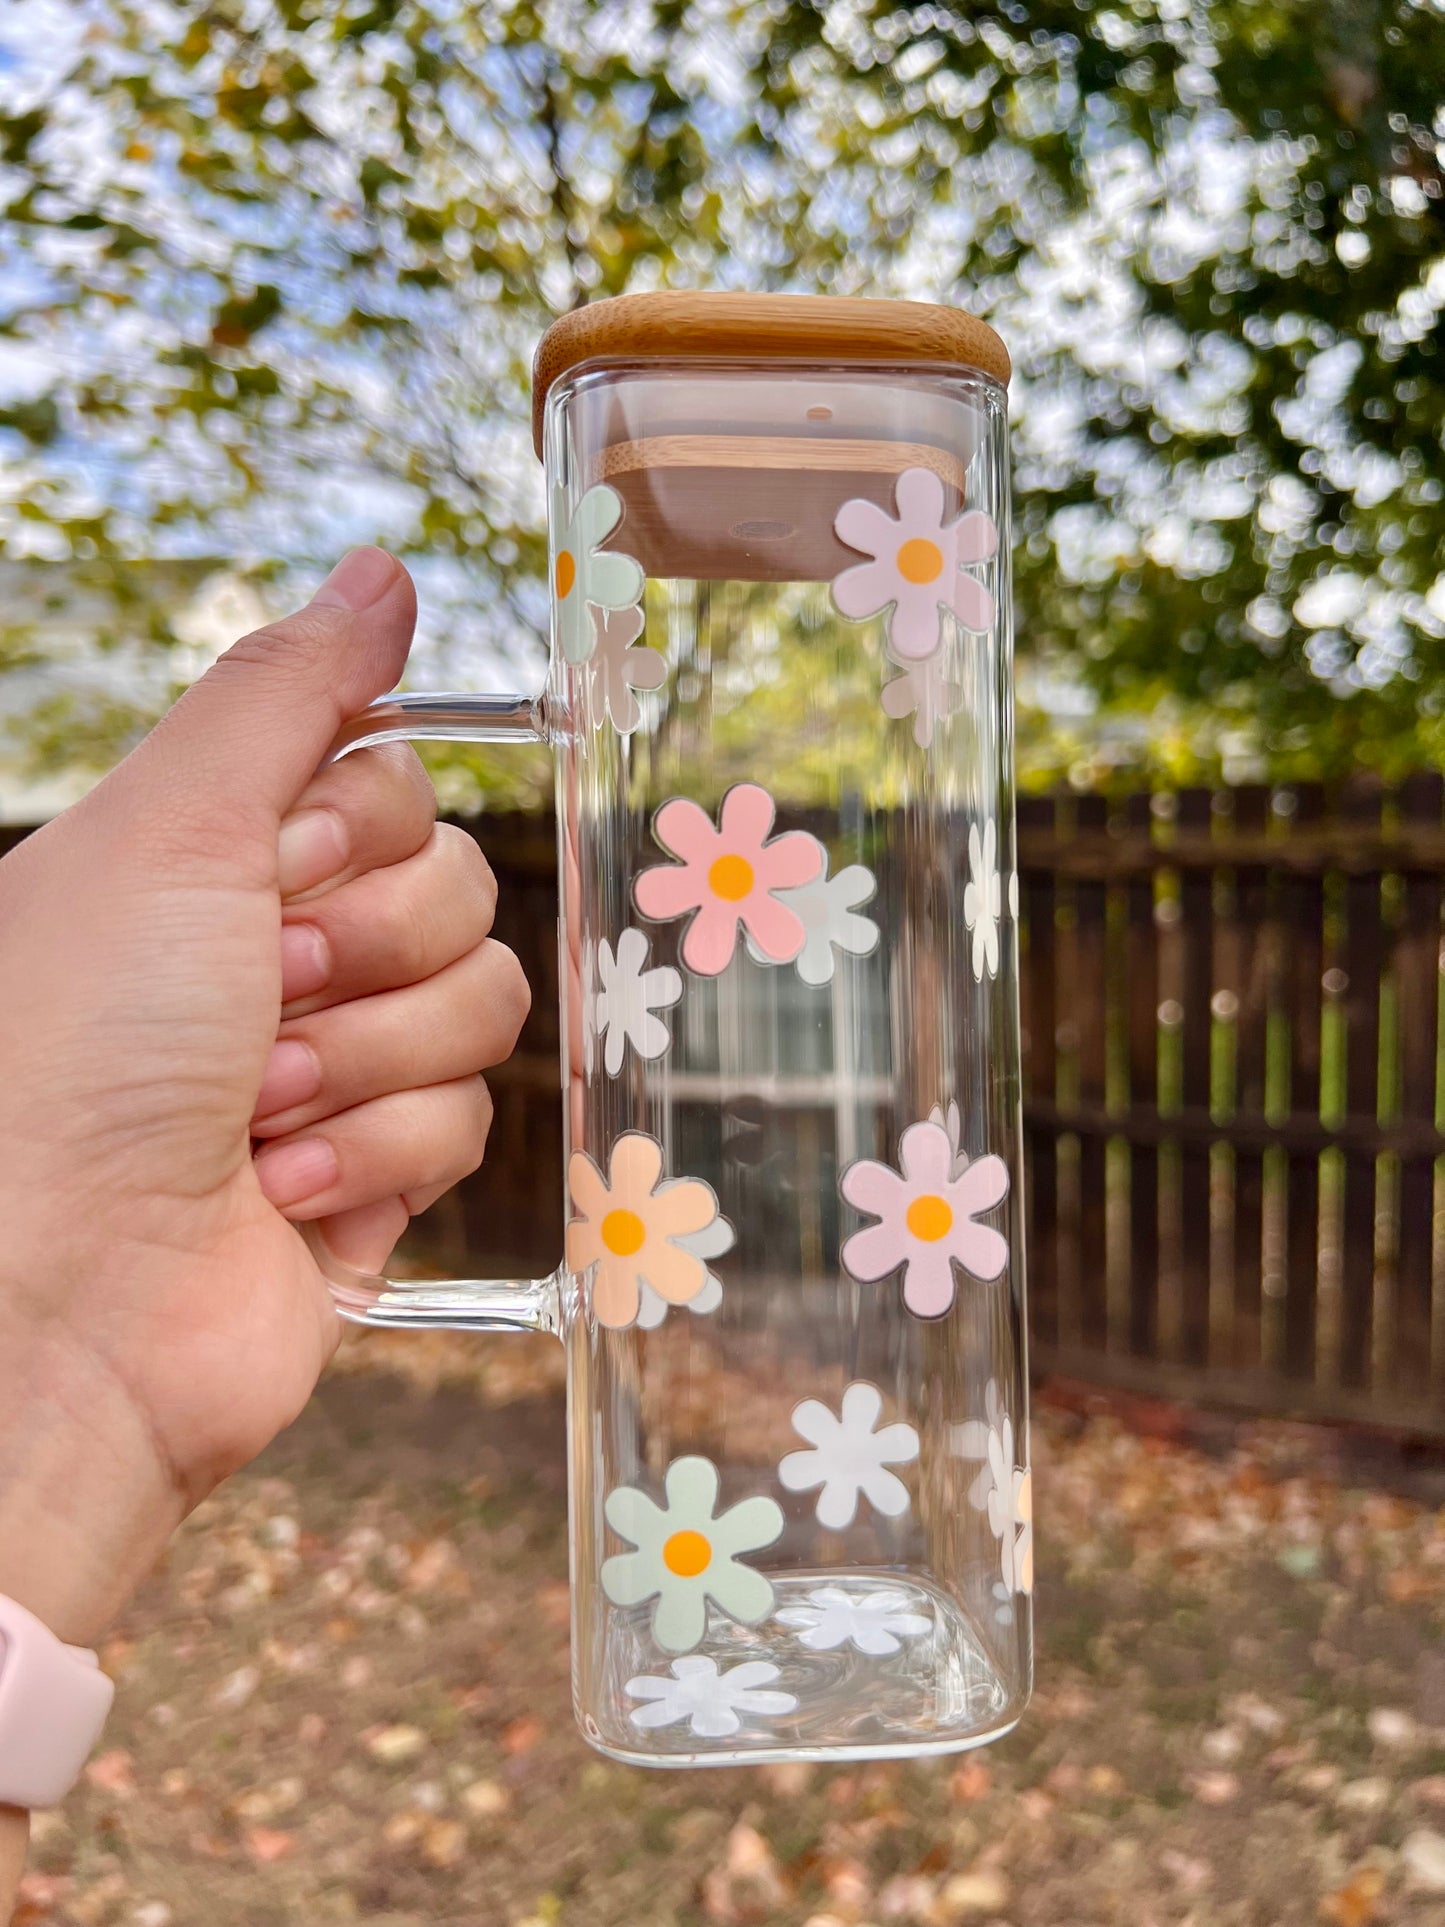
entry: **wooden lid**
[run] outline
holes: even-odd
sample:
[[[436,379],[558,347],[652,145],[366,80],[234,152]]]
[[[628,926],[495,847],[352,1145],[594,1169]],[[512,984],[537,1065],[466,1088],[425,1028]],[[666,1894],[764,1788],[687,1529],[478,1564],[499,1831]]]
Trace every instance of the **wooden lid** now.
[[[1010,359],[1001,339],[987,324],[956,309],[915,302],[803,295],[676,292],[625,295],[585,305],[554,321],[539,343],[533,366],[533,442],[541,455],[544,402],[553,383],[568,370],[593,360],[782,360],[802,363],[960,366],[975,369],[1004,384],[1010,379]]]

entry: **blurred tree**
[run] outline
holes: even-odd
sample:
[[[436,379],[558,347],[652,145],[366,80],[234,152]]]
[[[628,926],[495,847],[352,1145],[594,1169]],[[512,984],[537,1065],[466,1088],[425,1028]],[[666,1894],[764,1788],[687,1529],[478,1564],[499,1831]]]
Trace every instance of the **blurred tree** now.
[[[527,435],[527,359],[545,320],[580,299],[650,285],[733,285],[887,292],[962,302],[995,320],[1016,354],[1020,633],[1028,692],[1067,695],[1034,715],[1033,766],[1099,772],[1101,742],[1138,757],[1145,733],[1105,722],[1147,716],[1149,753],[1172,772],[1398,767],[1445,751],[1439,331],[1445,296],[1445,37],[1438,0],[1013,0],[973,7],[712,0],[227,0],[177,7],[150,0],[11,0],[0,43],[0,555],[120,575],[137,558],[276,564],[279,587],[350,541],[379,537],[418,560],[456,663],[523,670],[543,625],[541,494]],[[98,757],[114,753],[164,698],[163,676],[129,710],[113,688],[44,713],[52,743],[71,715]],[[0,661],[38,649],[43,624],[0,632]],[[141,633],[171,638],[163,610]]]

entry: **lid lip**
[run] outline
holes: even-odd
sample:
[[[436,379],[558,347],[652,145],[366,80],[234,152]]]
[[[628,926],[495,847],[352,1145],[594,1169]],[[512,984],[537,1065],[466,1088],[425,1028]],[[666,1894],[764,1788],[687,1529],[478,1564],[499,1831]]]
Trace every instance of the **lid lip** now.
[[[609,362],[636,364],[664,360],[716,363],[764,361],[826,367],[915,367],[921,369],[965,369],[1006,386],[1012,371],[1008,351],[997,333],[986,323],[960,309],[922,302],[865,297],[670,290],[609,297],[573,310],[552,322],[539,343],[533,362],[533,438],[539,457],[547,392],[560,377],[580,367]]]

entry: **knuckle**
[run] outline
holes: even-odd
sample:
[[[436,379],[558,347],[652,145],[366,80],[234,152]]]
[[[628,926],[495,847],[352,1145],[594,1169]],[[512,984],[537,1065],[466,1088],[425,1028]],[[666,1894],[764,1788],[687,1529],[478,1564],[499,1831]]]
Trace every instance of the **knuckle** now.
[[[497,883],[491,867],[476,840],[457,824],[439,823],[434,832],[439,863],[444,874],[447,888],[464,896],[469,903],[478,902],[483,906],[483,935],[490,929],[497,899]]]
[[[406,819],[419,825],[433,825],[437,814],[437,799],[435,789],[417,753],[407,743],[380,745],[373,753],[385,759],[384,767],[396,808],[405,814]]]
[[[459,1145],[459,1152],[464,1160],[464,1168],[458,1173],[458,1177],[468,1175],[481,1166],[494,1114],[493,1100],[485,1080],[479,1076],[469,1080],[468,1099],[468,1126]]]
[[[302,666],[310,656],[327,645],[344,615],[342,611],[323,608],[308,607],[261,627],[238,640],[218,659],[210,673],[228,677],[239,668],[261,665],[274,672]]]
[[[496,1014],[510,1038],[509,1048],[515,1044],[531,1010],[532,991],[518,957],[507,945],[489,940],[488,948],[494,981],[493,995]]]

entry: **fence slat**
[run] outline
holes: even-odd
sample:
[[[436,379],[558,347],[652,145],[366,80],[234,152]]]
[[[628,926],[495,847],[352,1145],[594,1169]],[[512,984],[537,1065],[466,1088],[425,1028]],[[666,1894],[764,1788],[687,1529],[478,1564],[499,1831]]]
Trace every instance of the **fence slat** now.
[[[1266,930],[1270,875],[1262,864],[1239,865],[1234,878],[1234,956],[1236,1008],[1234,1116],[1262,1120],[1264,1116],[1270,956]],[[1233,1178],[1233,1362],[1240,1370],[1256,1370],[1262,1358],[1263,1258],[1263,1152],[1242,1146],[1235,1151]],[[1234,799],[1235,833],[1263,837],[1269,821],[1270,792],[1263,784],[1237,789]]]
[[[1320,1114],[1324,890],[1321,876],[1292,874],[1281,880],[1281,937],[1284,948],[1290,1034],[1290,1112],[1317,1121]],[[1290,1151],[1287,1158],[1286,1273],[1283,1368],[1287,1377],[1312,1381],[1315,1372],[1319,1237],[1319,1152]],[[1291,838],[1316,826],[1323,816],[1323,795],[1319,785],[1301,784],[1295,789],[1295,808],[1289,823]]]
[[[1127,883],[1126,992],[1130,1108],[1153,1108],[1157,1105],[1159,972],[1153,874],[1132,876]],[[1133,1141],[1130,1147],[1130,1210],[1128,1347],[1135,1356],[1152,1357],[1158,1348],[1159,1224],[1158,1152],[1155,1144]],[[1151,797],[1146,793],[1129,797],[1125,819],[1131,835],[1148,835],[1152,829]]]
[[[1103,1106],[1106,1098],[1107,1032],[1106,886],[1100,879],[1079,879],[1074,886],[1073,978],[1068,987],[1068,1004],[1078,1039],[1078,1084],[1080,1104]],[[1107,1145],[1103,1136],[1089,1135],[1079,1140],[1079,1331],[1085,1349],[1102,1352],[1108,1345]],[[1107,803],[1102,796],[1082,796],[1077,803],[1076,830],[1080,837],[1101,840],[1107,832]]]
[[[1403,925],[1396,950],[1401,1115],[1407,1120],[1434,1121],[1436,1114],[1437,1022],[1439,983],[1441,886],[1439,874],[1413,870],[1405,874]],[[1396,1379],[1403,1391],[1421,1392],[1429,1384],[1432,1332],[1434,1187],[1434,1158],[1405,1157],[1400,1166],[1396,1315]],[[1432,773],[1410,778],[1401,788],[1401,814],[1407,824],[1435,828],[1441,821],[1443,779]]]
[[[1345,1111],[1360,1117],[1378,1116],[1382,932],[1380,876],[1368,873],[1348,876],[1344,884],[1345,934]],[[1339,1381],[1344,1386],[1361,1389],[1371,1384],[1373,1353],[1377,1156],[1360,1151],[1345,1151],[1341,1229]],[[1378,782],[1361,779],[1348,788],[1340,800],[1341,821],[1370,831],[1379,828],[1382,812],[1382,791]]]
[[[1181,1003],[1182,1009],[1182,1101],[1185,1108],[1209,1110],[1211,1100],[1211,1048],[1213,977],[1213,878],[1210,870],[1190,866],[1180,876]],[[1208,1145],[1185,1143],[1180,1148],[1181,1270],[1181,1352],[1184,1363],[1201,1367],[1207,1362],[1210,1348],[1210,1151]],[[1210,836],[1213,798],[1208,790],[1190,787],[1178,795],[1176,822],[1180,844],[1196,844]]]
[[[1053,872],[1047,869],[1021,868],[1021,898],[1027,937],[1024,1004],[1029,1042],[1024,1062],[1025,1094],[1052,1104],[1057,1100],[1056,898]],[[1029,1165],[1026,1190],[1030,1323],[1035,1340],[1043,1346],[1056,1345],[1059,1337],[1058,1272],[1058,1175],[1056,1134],[1045,1124],[1025,1128]],[[1017,801],[1019,833],[1053,834],[1056,824],[1056,805],[1053,797],[1028,797]]]

